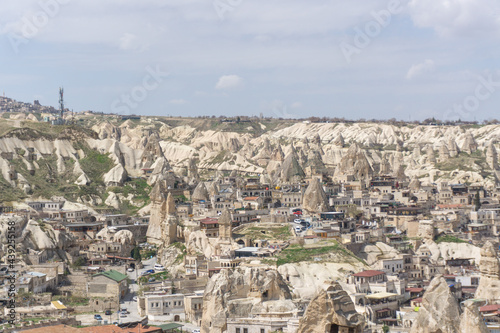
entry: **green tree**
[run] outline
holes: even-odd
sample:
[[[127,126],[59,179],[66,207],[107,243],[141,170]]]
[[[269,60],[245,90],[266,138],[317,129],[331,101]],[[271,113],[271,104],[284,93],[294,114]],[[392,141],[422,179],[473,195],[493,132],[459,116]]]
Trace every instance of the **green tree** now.
[[[71,266],[73,269],[77,269],[86,264],[86,259],[84,257],[80,256],[71,264]]]
[[[382,329],[384,333],[388,333],[390,329],[389,326],[385,325],[382,327]]]
[[[475,207],[475,211],[478,211],[480,209],[481,205],[480,198],[480,193],[478,189],[477,192],[475,196],[474,203]]]
[[[134,247],[132,251],[131,252],[131,257],[138,261],[139,261],[143,258],[141,258],[140,249],[139,247]]]

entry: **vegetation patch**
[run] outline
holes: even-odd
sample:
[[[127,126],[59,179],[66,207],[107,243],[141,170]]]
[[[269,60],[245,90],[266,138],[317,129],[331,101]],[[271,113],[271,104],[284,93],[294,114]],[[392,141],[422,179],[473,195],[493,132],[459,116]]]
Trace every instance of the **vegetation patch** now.
[[[365,264],[366,264],[363,260],[357,257],[351,252],[346,249],[341,245],[337,242],[331,242],[330,245],[315,247],[306,247],[298,245],[293,245],[283,250],[277,257],[276,265],[278,266],[283,265],[289,263],[294,263],[306,261],[312,261],[316,257],[320,257],[325,255],[332,254],[338,255],[342,257],[348,261],[355,259]]]
[[[436,238],[435,243],[439,244],[440,243],[468,243],[468,242],[464,240],[454,236],[448,235],[444,235]]]

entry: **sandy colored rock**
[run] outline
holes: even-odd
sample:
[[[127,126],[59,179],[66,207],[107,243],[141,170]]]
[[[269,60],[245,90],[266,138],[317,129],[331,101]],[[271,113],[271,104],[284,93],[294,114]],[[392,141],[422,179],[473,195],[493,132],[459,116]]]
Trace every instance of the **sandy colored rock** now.
[[[431,282],[424,294],[421,306],[416,319],[413,324],[410,333],[455,333],[459,331],[459,319],[460,315],[458,303],[455,297],[451,292],[445,279],[441,276],[436,276]]]
[[[329,210],[329,206],[328,199],[320,181],[316,178],[312,179],[303,196],[302,201],[302,207],[307,211],[316,213],[320,212],[324,212]]]
[[[478,149],[478,145],[474,138],[474,137],[470,131],[467,131],[465,135],[465,140],[462,146],[461,150],[469,154],[473,153],[474,152]]]
[[[499,299],[500,297],[500,264],[497,255],[497,251],[491,242],[487,241],[481,249],[481,258],[479,262],[479,268],[481,276],[475,296],[477,298],[482,298],[490,300]]]
[[[201,332],[206,333],[221,333],[226,331],[227,327],[227,318],[234,317],[241,317],[245,318],[258,314],[264,314],[267,312],[291,312],[297,310],[291,300],[292,297],[289,289],[282,277],[276,270],[250,267],[239,267],[233,270],[223,269],[220,273],[213,276],[206,286],[203,298],[203,312],[201,328]]]
[[[365,321],[362,315],[357,313],[351,299],[338,283],[333,283],[327,289],[320,292],[308,305],[303,317],[300,320],[299,327],[296,333],[306,333],[329,332],[334,331],[334,326],[340,328],[349,329],[349,332],[358,333],[363,332]]]
[[[191,196],[191,200],[195,202],[202,201],[202,200],[207,201],[209,201],[209,194],[204,182],[199,182],[192,195]]]
[[[103,175],[103,179],[106,186],[122,186],[124,182],[127,178],[128,176],[127,172],[124,167],[120,164],[118,164],[108,172],[107,173]]]
[[[461,317],[460,324],[460,328],[459,333],[488,333],[489,331],[486,326],[482,317],[480,314],[477,303],[470,300],[465,302],[463,307],[464,311]]]

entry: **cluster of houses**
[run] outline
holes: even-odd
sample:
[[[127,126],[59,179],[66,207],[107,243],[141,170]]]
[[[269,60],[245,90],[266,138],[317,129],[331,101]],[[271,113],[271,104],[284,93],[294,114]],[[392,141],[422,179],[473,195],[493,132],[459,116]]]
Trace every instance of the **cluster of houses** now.
[[[183,257],[184,274],[167,280],[147,282],[148,289],[138,298],[137,307],[140,315],[174,322],[187,321],[200,325],[203,311],[203,291],[210,278],[222,270],[246,264],[255,257],[273,257],[293,240],[312,247],[326,240],[335,240],[355,254],[361,254],[366,246],[382,242],[394,249],[394,255],[380,257],[369,269],[349,275],[341,284],[349,294],[358,312],[363,313],[368,322],[378,325],[398,326],[402,330],[410,328],[427,286],[433,277],[443,274],[459,301],[472,299],[481,277],[475,259],[466,257],[436,260],[426,242],[443,237],[478,245],[488,239],[498,245],[500,218],[500,189],[486,190],[481,186],[441,183],[424,186],[417,179],[407,181],[387,176],[376,177],[366,182],[346,179],[337,183],[314,175],[302,182],[276,186],[266,177],[243,177],[233,174],[193,185],[173,183],[168,192],[176,194],[175,214],[190,231],[202,231],[208,239],[231,237],[240,246],[229,255],[189,253]],[[147,236],[151,216],[134,217],[113,213],[92,213],[86,209],[65,209],[64,199],[49,201],[28,201],[29,216],[73,236],[73,244],[65,244],[65,254],[73,259],[84,256],[89,268],[68,275],[67,261],[57,256],[56,250],[27,250],[23,257],[27,266],[20,268],[17,284],[20,291],[37,294],[56,290],[90,298],[94,310],[100,308],[99,299],[105,299],[117,304],[130,292],[126,269],[138,266],[139,262],[132,258],[131,249],[136,246],[149,247]],[[267,239],[245,238],[236,239],[220,220],[225,210],[230,212],[230,230],[236,231],[249,224],[260,226],[279,223],[290,227],[292,236],[287,239],[271,241]],[[37,311],[41,315],[68,316],[68,307],[51,301]],[[494,328],[500,320],[500,307],[486,303],[480,310]],[[308,189],[316,181],[320,183],[323,201],[308,195]],[[246,329],[251,332],[256,324],[248,318]],[[114,235],[126,235],[133,240],[125,242]],[[187,241],[179,236],[176,240]]]

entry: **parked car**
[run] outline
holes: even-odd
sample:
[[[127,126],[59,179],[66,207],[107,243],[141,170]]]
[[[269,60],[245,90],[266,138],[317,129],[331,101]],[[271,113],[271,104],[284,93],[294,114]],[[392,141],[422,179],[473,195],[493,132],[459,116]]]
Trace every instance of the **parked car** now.
[[[134,268],[130,267],[126,270],[129,272],[134,272]]]
[[[110,310],[106,310],[105,313],[105,315],[109,315],[108,316],[112,314],[112,311]]]
[[[308,228],[311,226],[310,222],[304,221],[300,222],[300,223],[303,227]]]
[[[127,317],[127,314],[122,312],[120,312],[120,317]]]
[[[200,333],[200,329],[194,329],[193,328],[192,333]]]
[[[294,219],[294,223],[300,224],[302,221],[302,219]]]
[[[94,319],[97,320],[102,320],[102,318],[100,314],[96,314],[95,316],[94,314]]]
[[[149,278],[150,279],[147,281],[151,283],[156,281],[155,278]]]
[[[138,299],[137,296],[135,296],[131,299],[136,302],[137,302]]]
[[[130,312],[126,309],[128,308],[122,308],[119,310],[123,313],[129,314]]]
[[[295,226],[294,229],[296,233],[298,233],[304,231],[306,228],[300,225],[301,226]]]
[[[159,271],[164,271],[165,269],[165,267],[164,266],[159,264],[155,264],[154,266],[154,270]]]
[[[152,269],[144,271],[141,275],[144,276],[155,273],[155,270]]]

